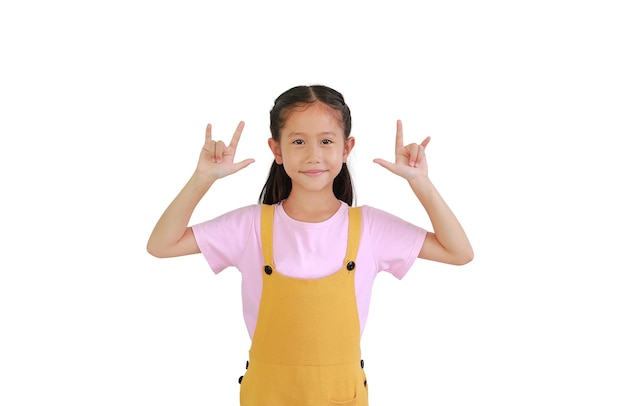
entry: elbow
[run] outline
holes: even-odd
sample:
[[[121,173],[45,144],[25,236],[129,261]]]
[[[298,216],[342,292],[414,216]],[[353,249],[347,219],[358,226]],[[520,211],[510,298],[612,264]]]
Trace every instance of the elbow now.
[[[165,256],[162,250],[161,250],[152,243],[149,241],[146,247],[147,252],[154,257],[159,258],[166,258],[166,254]]]
[[[469,263],[473,260],[473,256],[467,256],[469,257],[460,258],[455,264],[455,265],[460,266],[465,265]]]
[[[468,264],[470,262],[474,259],[474,255],[473,251],[470,246],[468,250],[456,256],[454,263],[454,265],[459,265],[459,266]]]

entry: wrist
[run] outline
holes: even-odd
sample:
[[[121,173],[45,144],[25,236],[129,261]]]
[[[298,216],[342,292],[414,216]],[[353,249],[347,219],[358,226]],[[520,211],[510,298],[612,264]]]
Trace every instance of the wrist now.
[[[211,186],[217,179],[216,177],[196,171],[194,171],[188,183],[195,189],[208,190]]]
[[[416,176],[411,178],[407,179],[407,181],[412,188],[417,188],[419,189],[433,187],[433,185],[428,176]]]
[[[417,178],[413,178],[407,181],[413,191],[420,199],[429,195],[435,190],[434,184],[430,180],[428,177],[421,177]]]

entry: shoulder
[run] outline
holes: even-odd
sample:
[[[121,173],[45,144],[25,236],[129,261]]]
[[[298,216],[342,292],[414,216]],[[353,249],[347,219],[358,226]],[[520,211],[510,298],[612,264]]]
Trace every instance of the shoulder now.
[[[230,227],[237,228],[244,228],[255,227],[260,220],[262,204],[254,204],[252,205],[244,206],[226,213],[221,216],[223,225],[225,224]]]
[[[424,237],[426,233],[423,228],[389,212],[371,206],[363,205],[361,209],[364,229],[373,235],[382,237],[392,235],[406,237],[414,234],[420,238]]]
[[[218,217],[235,218],[243,218],[258,217],[260,213],[262,204],[253,204],[251,205],[243,206],[233,210],[227,212]]]
[[[387,271],[399,279],[403,277],[417,258],[427,234],[426,230],[398,216],[383,210],[368,206],[362,206],[363,228],[362,241],[372,255],[377,271]]]
[[[388,222],[398,222],[396,221],[406,222],[402,218],[383,210],[367,205],[362,205],[364,206],[360,206],[363,218],[369,221]]]
[[[226,215],[238,217],[254,216],[258,216],[260,214],[262,205],[260,204],[250,204],[252,205],[243,206],[226,213],[224,214]]]
[[[236,228],[250,224],[255,221],[260,217],[261,205],[259,204],[254,204],[252,205],[244,206],[224,213],[216,217],[194,225],[193,227],[194,231],[198,231],[227,226]]]

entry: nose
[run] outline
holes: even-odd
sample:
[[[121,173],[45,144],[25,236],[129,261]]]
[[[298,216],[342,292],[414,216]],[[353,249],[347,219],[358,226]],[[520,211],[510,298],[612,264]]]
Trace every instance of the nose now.
[[[307,151],[306,162],[309,163],[319,163],[321,160],[321,148],[319,145],[315,144],[311,144],[307,146]]]

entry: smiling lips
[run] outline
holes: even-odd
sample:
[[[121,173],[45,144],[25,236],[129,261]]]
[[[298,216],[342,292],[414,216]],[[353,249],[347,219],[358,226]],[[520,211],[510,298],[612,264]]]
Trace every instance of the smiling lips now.
[[[318,169],[316,170],[312,170],[302,171],[303,174],[308,176],[312,176],[313,177],[318,176],[326,172],[325,170]]]

